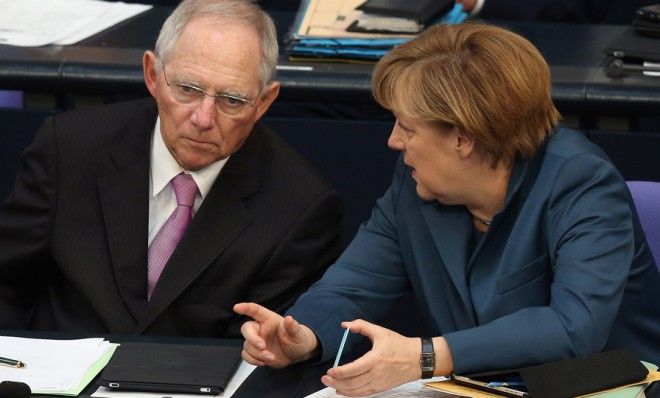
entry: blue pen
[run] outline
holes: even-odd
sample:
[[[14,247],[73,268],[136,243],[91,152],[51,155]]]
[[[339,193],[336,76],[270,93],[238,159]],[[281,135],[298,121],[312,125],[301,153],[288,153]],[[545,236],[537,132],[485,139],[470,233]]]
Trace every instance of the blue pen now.
[[[351,328],[346,328],[341,341],[336,357],[334,362],[333,367],[337,367],[339,363],[341,355],[343,351],[350,329]]]

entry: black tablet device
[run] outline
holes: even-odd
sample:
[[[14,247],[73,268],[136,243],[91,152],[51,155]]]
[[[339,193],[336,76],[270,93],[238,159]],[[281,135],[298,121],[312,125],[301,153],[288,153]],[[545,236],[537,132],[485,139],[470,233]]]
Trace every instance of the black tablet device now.
[[[175,344],[145,343],[123,343],[116,350],[101,376],[99,382],[103,386],[112,390],[145,391],[169,393],[207,394],[216,395],[223,392],[241,361],[241,346],[218,346]]]

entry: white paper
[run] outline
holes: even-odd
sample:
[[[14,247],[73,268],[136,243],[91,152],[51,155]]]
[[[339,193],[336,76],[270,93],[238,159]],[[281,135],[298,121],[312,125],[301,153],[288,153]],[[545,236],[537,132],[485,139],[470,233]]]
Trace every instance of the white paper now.
[[[398,32],[402,32],[414,34],[418,33],[422,30],[423,26],[415,20],[406,18],[390,17],[386,17],[378,15],[368,14],[365,13],[360,16],[357,21],[357,27],[375,31]]]
[[[20,46],[41,46],[51,44],[72,44],[111,26],[151,8],[149,5],[118,3],[94,0],[0,0],[0,44]]]
[[[89,21],[84,27],[84,29],[74,32],[64,38],[53,43],[60,45],[68,45],[76,43],[92,35],[102,31],[136,15],[148,10],[153,7],[151,5],[139,4],[129,4],[121,2],[113,2],[111,7],[106,7],[103,13],[97,15],[94,19]]]
[[[0,336],[0,352],[3,357],[18,360],[26,364],[25,368],[0,367],[0,380],[6,380],[22,382],[28,384],[33,392],[45,393],[65,391],[77,387],[90,368],[111,348],[112,344],[101,338],[96,338],[73,340],[32,339],[15,337]]]
[[[229,382],[224,392],[218,395],[183,394],[173,393],[167,393],[167,397],[178,398],[194,398],[217,397],[231,397],[244,381],[252,372],[256,367],[244,361],[242,361],[237,370]],[[162,393],[138,392],[109,390],[111,389],[103,387],[98,387],[100,388],[90,396],[97,398],[161,398],[165,395]]]
[[[384,392],[379,393],[366,396],[365,398],[407,398],[412,396],[426,398],[445,398],[455,397],[455,395],[441,392],[436,390],[425,388],[424,383],[446,380],[446,377],[436,377],[429,379],[419,380],[404,384]],[[340,398],[344,396],[338,395],[333,388],[328,387],[304,398]]]

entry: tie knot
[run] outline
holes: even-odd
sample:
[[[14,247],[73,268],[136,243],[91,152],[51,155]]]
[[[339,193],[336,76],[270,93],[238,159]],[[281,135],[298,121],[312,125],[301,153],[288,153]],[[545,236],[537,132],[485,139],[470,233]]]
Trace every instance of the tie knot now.
[[[179,205],[187,206],[192,208],[194,203],[198,188],[194,180],[191,175],[182,173],[173,178],[171,182],[176,198],[178,206]]]

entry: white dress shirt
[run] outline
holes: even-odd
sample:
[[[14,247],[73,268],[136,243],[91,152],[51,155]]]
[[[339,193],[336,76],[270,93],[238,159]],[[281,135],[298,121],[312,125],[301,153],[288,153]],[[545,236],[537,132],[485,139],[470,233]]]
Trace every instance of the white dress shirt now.
[[[148,244],[150,245],[160,229],[177,206],[175,194],[170,181],[177,175],[183,172],[191,175],[198,187],[198,193],[195,199],[194,208],[196,213],[229,157],[215,162],[197,171],[188,171],[183,169],[174,158],[166,146],[161,135],[160,118],[157,118],[151,142],[150,160],[149,209],[149,219]]]

